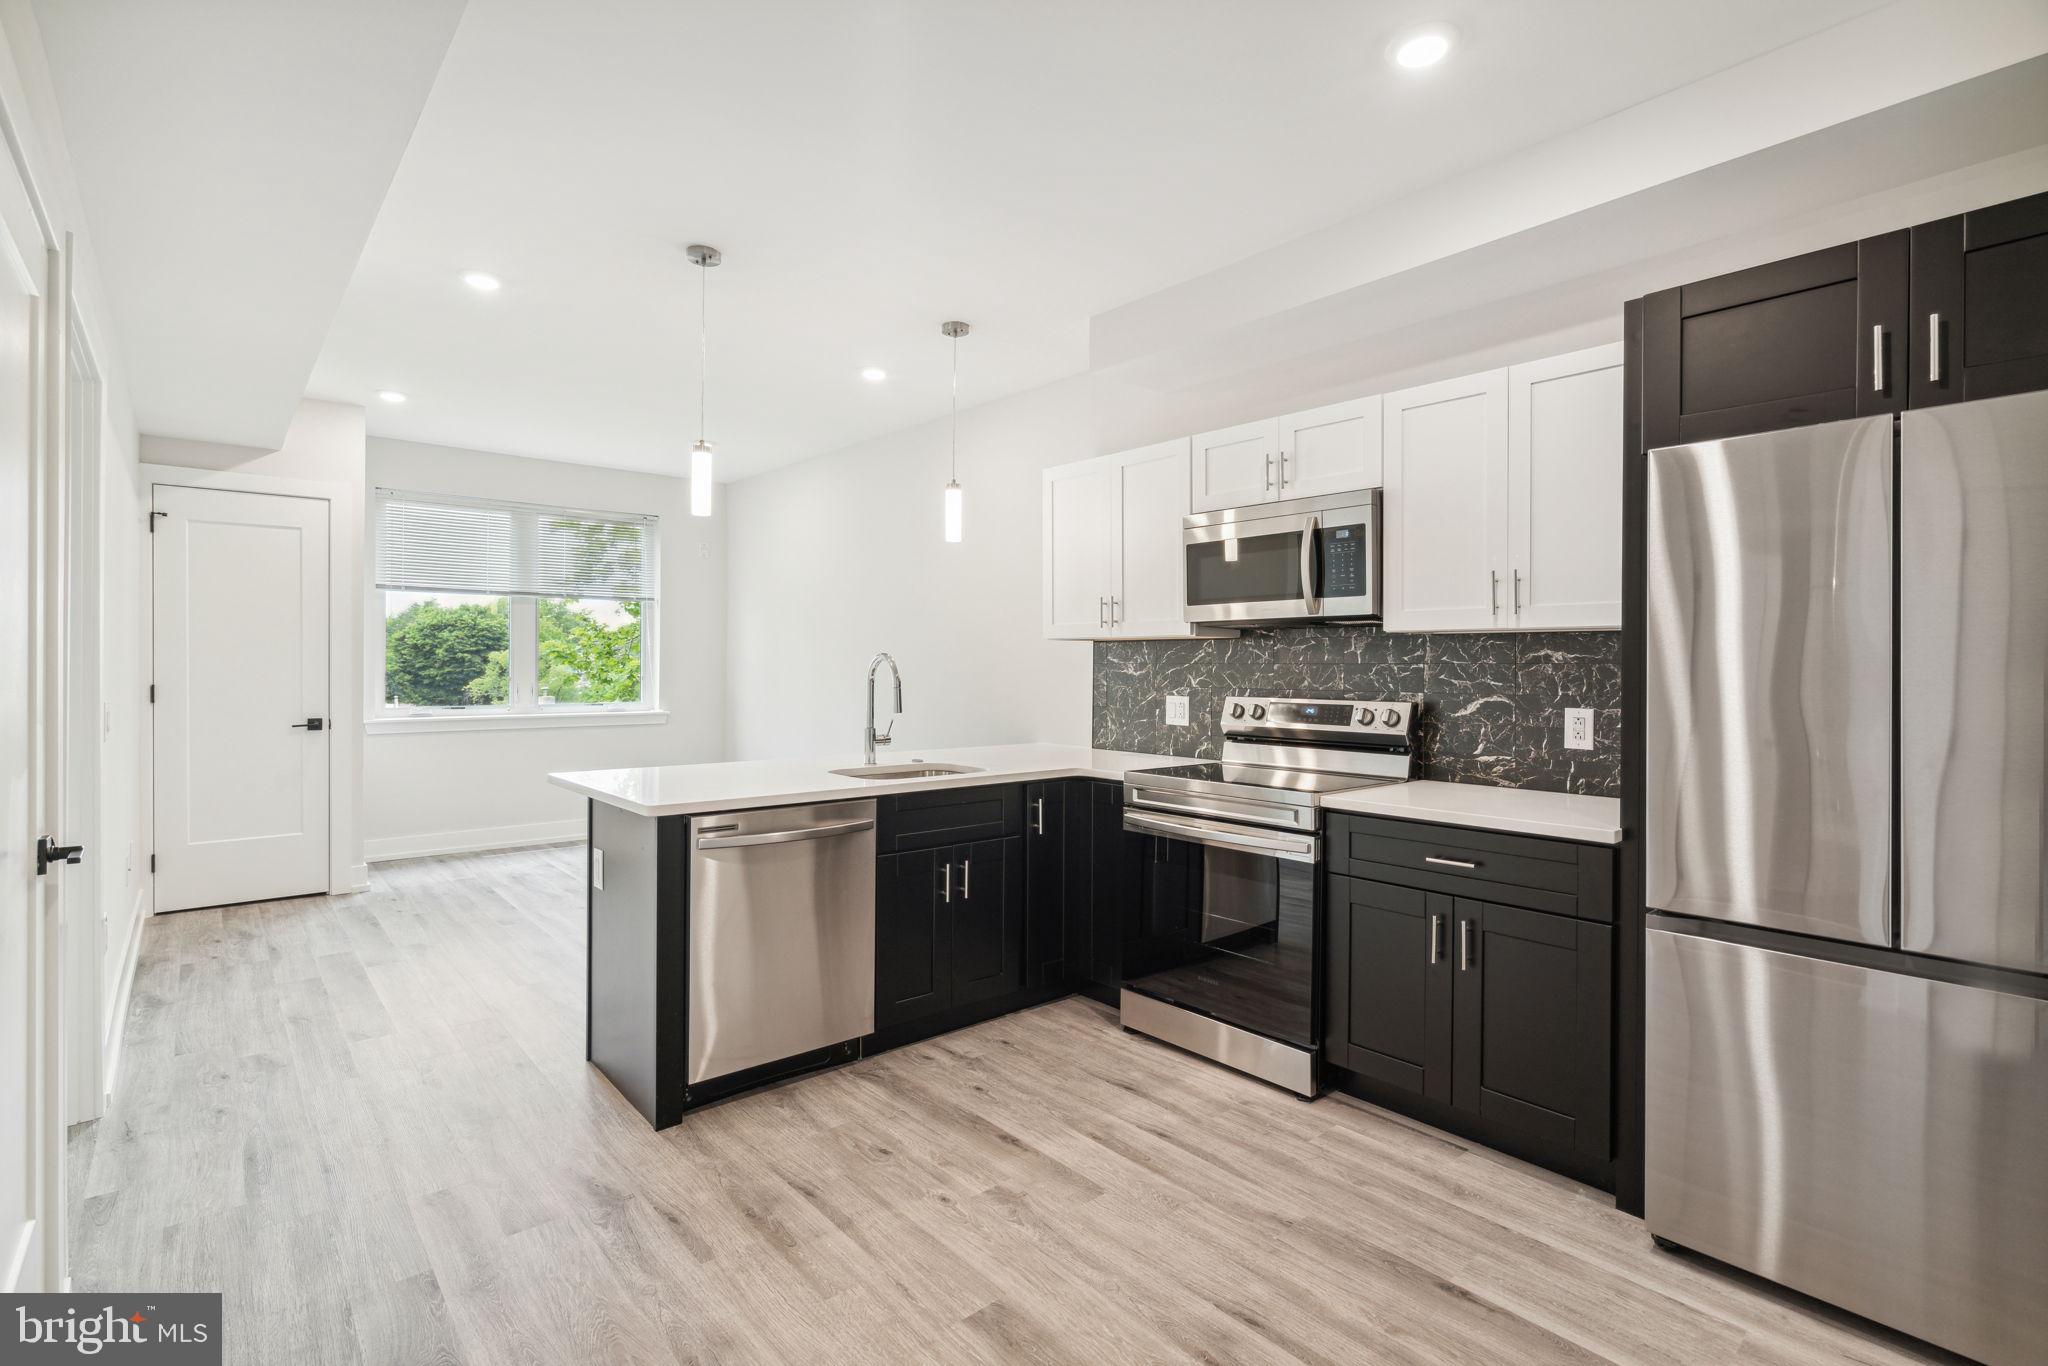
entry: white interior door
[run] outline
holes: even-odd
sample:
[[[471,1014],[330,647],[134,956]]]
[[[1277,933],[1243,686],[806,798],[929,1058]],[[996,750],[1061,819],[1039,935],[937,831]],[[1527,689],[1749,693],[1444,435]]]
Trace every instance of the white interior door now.
[[[1382,484],[1382,397],[1373,395],[1292,414],[1279,420],[1278,446],[1281,497],[1288,499],[1349,492],[1378,487]]]
[[[1385,511],[1385,625],[1388,630],[1435,631],[1503,629],[1512,624],[1506,539],[1507,371],[1497,370],[1384,395]]]
[[[1621,589],[1623,371],[1621,345],[1611,344],[1509,368],[1509,531],[1514,624],[1530,629],[1620,629]]]
[[[54,940],[35,857],[48,789],[44,690],[54,623],[47,578],[55,504],[53,483],[38,474],[37,392],[44,373],[37,359],[40,313],[33,275],[19,244],[0,215],[0,643],[0,764],[0,984],[0,1293],[54,1291],[62,1150],[54,1086],[59,1061],[54,1026]],[[20,184],[9,174],[3,191],[19,196]]]
[[[1115,457],[1105,457],[1045,471],[1043,489],[1042,593],[1046,637],[1085,639],[1107,634],[1116,554],[1118,471]]]
[[[328,722],[329,503],[319,499],[157,484],[154,491],[154,716],[155,910],[160,912],[321,892],[328,887],[330,732]]]
[[[1277,420],[1268,419],[1196,435],[1192,440],[1191,475],[1191,507],[1194,512],[1212,511],[1276,500],[1280,496],[1277,466],[1279,427]]]
[[[1179,438],[1122,454],[1119,459],[1119,589],[1112,613],[1113,635],[1132,637],[1181,636],[1189,632],[1184,616],[1182,520],[1189,510],[1189,439]]]

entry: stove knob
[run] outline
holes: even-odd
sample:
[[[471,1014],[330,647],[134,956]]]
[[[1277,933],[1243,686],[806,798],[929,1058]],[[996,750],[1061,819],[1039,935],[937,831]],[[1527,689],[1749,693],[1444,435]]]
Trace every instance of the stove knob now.
[[[1398,709],[1388,707],[1382,714],[1381,720],[1386,727],[1396,727],[1400,721],[1400,713]]]
[[[1262,705],[1255,704],[1251,710],[1251,718],[1256,721],[1265,719],[1267,714],[1267,709]]]
[[[1369,727],[1375,724],[1376,714],[1371,707],[1363,707],[1358,710],[1356,724],[1362,726]]]
[[[1233,719],[1241,719],[1245,714],[1245,706],[1241,703],[1233,703],[1230,710],[1230,714]]]

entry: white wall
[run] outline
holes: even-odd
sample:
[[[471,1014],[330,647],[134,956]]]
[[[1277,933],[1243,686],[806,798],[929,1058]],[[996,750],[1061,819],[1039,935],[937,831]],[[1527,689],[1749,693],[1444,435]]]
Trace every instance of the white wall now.
[[[905,672],[905,711],[890,758],[914,758],[918,747],[1039,741],[1084,744],[1090,731],[1092,649],[1086,642],[1050,641],[1041,637],[1041,471],[1050,466],[1221,426],[1618,339],[1619,311],[1611,321],[1454,358],[1428,367],[1313,389],[1280,382],[1170,395],[1098,375],[1075,377],[961,413],[959,474],[967,507],[963,542],[948,546],[941,535],[941,491],[947,479],[947,424],[942,420],[745,480],[724,491],[730,522],[729,735],[732,757],[858,756],[865,707],[864,673],[875,651],[891,651]]]
[[[330,888],[337,891],[368,886],[362,850],[363,769],[362,612],[360,569],[365,495],[365,425],[361,406],[307,399],[300,402],[283,445],[277,450],[146,435],[139,440],[146,478],[266,491],[322,494],[333,499],[330,550],[336,588],[332,611],[330,710],[335,736],[330,753],[337,796],[331,817]]]
[[[685,479],[374,438],[369,442],[369,484],[413,491],[483,495],[596,510],[653,513],[660,518],[660,594],[656,626],[659,702],[670,714],[663,724],[523,726],[517,729],[370,734],[365,742],[365,849],[371,860],[581,835],[584,803],[544,780],[549,771],[712,761],[725,757],[725,518],[691,518]],[[367,592],[365,630],[382,629],[375,592]]]

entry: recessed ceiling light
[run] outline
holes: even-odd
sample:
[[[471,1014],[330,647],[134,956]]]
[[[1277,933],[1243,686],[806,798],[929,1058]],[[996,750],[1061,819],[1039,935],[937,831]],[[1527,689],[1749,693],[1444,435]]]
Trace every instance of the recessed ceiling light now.
[[[1419,70],[1439,64],[1449,53],[1455,41],[1455,30],[1447,25],[1431,25],[1399,36],[1388,46],[1387,55],[1391,62],[1404,69]]]
[[[407,395],[399,391],[386,389],[378,391],[377,398],[388,404],[401,404],[407,401]]]
[[[883,368],[870,366],[865,368],[861,372],[861,378],[870,383],[879,383],[885,381],[887,377],[887,373]]]
[[[475,291],[488,293],[499,290],[502,282],[494,275],[480,271],[467,271],[462,276],[462,281]]]

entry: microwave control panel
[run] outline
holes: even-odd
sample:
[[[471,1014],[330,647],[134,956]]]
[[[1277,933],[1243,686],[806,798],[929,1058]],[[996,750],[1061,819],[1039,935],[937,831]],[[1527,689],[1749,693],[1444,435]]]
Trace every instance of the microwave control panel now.
[[[1361,525],[1327,527],[1320,534],[1321,583],[1320,596],[1339,598],[1363,596],[1368,590],[1365,528]]]

